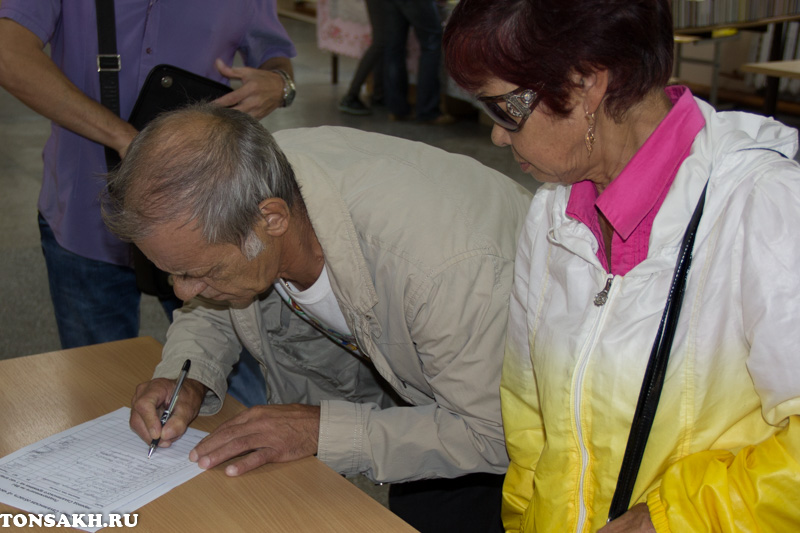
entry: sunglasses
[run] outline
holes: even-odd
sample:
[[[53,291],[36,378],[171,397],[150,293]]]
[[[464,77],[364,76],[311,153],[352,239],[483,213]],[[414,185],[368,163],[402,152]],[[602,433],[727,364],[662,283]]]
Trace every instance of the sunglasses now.
[[[534,90],[521,87],[502,95],[479,97],[477,99],[491,119],[500,126],[510,132],[516,132],[520,130],[539,102],[539,94]],[[499,105],[501,102],[506,104],[506,110]]]

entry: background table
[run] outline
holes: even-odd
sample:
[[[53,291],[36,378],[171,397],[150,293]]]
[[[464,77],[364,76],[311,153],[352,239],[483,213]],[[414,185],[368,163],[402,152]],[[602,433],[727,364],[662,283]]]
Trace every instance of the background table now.
[[[222,465],[204,473],[139,509],[137,532],[223,531],[227,533],[261,531],[290,532],[413,532],[413,528],[314,457],[289,463],[267,465],[236,478],[225,477]],[[150,378],[154,368],[160,360],[161,344],[151,338],[135,339],[0,361],[0,458],[41,439],[125,406],[129,406],[135,385]],[[211,417],[199,417],[192,426],[209,432],[245,407],[229,396],[221,412]],[[15,513],[21,511],[0,503],[0,513]],[[144,454],[148,445],[142,443]]]

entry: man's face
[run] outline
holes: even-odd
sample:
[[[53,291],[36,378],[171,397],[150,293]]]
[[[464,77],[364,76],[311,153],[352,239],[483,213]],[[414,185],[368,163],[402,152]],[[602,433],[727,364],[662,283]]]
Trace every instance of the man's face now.
[[[181,226],[175,222],[161,227],[152,235],[136,243],[143,253],[161,269],[172,275],[175,294],[185,302],[198,295],[214,300],[228,302],[235,307],[246,307],[260,294],[267,290],[278,276],[277,262],[270,250],[264,250],[255,259],[248,261],[239,248],[231,244],[207,244],[199,229],[195,229],[192,224]]]

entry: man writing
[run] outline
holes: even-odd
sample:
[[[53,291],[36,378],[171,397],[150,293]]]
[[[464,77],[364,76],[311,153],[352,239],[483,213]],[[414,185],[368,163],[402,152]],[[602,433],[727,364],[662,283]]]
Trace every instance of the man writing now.
[[[189,302],[176,314],[154,379],[137,388],[130,425],[147,442],[158,436],[165,445],[178,438],[197,415],[215,413],[225,395],[225,378],[243,345],[263,365],[269,405],[254,407],[222,425],[191,452],[191,458],[207,469],[245,453],[225,470],[236,476],[267,462],[287,461],[314,455],[342,474],[364,474],[376,482],[406,482],[436,478],[456,479],[456,486],[410,496],[420,517],[402,513],[404,496],[390,494],[390,507],[420,530],[434,530],[433,521],[443,517],[458,531],[490,531],[499,526],[499,483],[469,476],[477,473],[502,474],[508,466],[499,411],[499,382],[516,240],[531,197],[521,186],[468,158],[449,154],[421,144],[344,128],[316,128],[279,132],[274,139],[252,118],[238,112],[213,106],[197,106],[159,117],[135,139],[121,168],[109,178],[106,222],[122,239],[134,241],[157,266],[173,275],[176,294]],[[193,364],[174,414],[162,431],[158,416],[173,390],[180,366],[187,357]],[[442,490],[458,504],[440,510]],[[452,490],[464,491],[464,497],[452,498]]]

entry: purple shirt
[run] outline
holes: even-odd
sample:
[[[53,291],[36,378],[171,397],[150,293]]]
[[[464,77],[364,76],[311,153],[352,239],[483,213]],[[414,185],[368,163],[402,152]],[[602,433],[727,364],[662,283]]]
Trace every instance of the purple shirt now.
[[[589,227],[599,243],[597,256],[606,270],[616,275],[624,275],[647,257],[649,240],[653,222],[681,165],[688,155],[695,138],[705,125],[705,121],[688,88],[680,86],[672,86],[665,89],[673,104],[671,110],[622,171],[599,196],[593,182],[583,181],[572,186],[566,214]],[[602,213],[613,227],[611,265],[607,264],[607,256],[600,226],[598,211]]]
[[[275,0],[115,0],[117,48],[121,56],[120,87],[120,113],[127,120],[148,73],[154,66],[166,63],[226,83],[213,64],[217,56],[230,65],[237,50],[241,52],[247,66],[256,68],[272,57],[295,57],[295,49],[277,16]],[[98,198],[104,184],[102,176],[106,171],[103,146],[75,134],[53,123],[52,130],[43,152],[44,173],[38,208],[53,230],[59,244],[68,250],[84,257],[122,265],[130,265],[130,246],[120,241],[105,228],[101,218]],[[94,0],[1,0],[0,18],[9,18],[23,25],[51,47],[51,58],[72,82],[92,99],[99,101],[99,82],[96,63],[97,49],[97,30]]]

